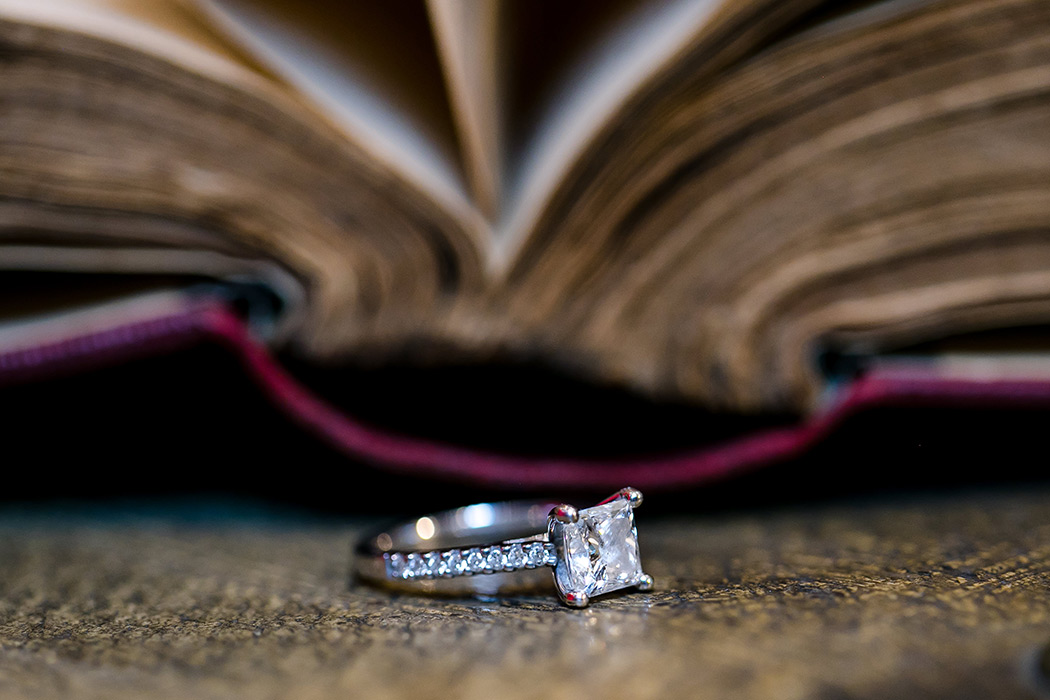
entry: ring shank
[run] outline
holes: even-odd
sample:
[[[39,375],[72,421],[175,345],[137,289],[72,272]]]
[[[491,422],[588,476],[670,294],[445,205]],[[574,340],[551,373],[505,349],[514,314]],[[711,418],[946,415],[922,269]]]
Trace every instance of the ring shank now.
[[[354,575],[370,583],[389,585],[384,555],[393,552],[424,552],[450,548],[489,545],[516,539],[532,539],[545,536],[548,514],[555,504],[547,501],[511,501],[507,502],[476,504],[433,514],[391,526],[363,537],[356,546],[353,561]],[[462,578],[456,587],[487,591],[498,584],[499,575]],[[429,588],[437,590],[450,581],[418,581],[412,582],[417,590]]]

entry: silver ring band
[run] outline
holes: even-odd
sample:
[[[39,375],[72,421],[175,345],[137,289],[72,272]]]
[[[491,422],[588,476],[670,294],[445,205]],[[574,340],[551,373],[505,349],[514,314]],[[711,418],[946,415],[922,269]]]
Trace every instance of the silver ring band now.
[[[354,572],[359,579],[375,585],[413,586],[418,592],[469,592],[491,594],[505,589],[505,577],[497,579],[493,574],[516,574],[553,567],[555,584],[562,601],[579,608],[588,604],[591,596],[632,586],[646,590],[652,586],[652,579],[641,571],[633,511],[643,501],[640,491],[626,487],[593,508],[579,510],[569,505],[538,501],[519,501],[477,504],[421,517],[372,534],[359,541],[354,556]],[[460,579],[455,586],[446,585],[446,579]]]

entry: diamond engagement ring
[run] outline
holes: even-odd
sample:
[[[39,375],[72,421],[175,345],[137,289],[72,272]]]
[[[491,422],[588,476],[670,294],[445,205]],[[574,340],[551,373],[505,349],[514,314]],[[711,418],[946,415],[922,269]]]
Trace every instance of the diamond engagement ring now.
[[[360,579],[376,584],[415,584],[425,591],[438,591],[444,580],[471,576],[469,588],[479,592],[496,589],[481,582],[494,577],[485,574],[503,574],[552,567],[555,586],[562,601],[572,607],[586,607],[594,596],[630,587],[650,591],[654,580],[641,569],[634,510],[642,503],[641,491],[627,487],[593,507],[579,510],[568,504],[555,505],[545,502],[513,502],[476,504],[420,518],[368,536],[359,543],[354,560],[355,572]]]

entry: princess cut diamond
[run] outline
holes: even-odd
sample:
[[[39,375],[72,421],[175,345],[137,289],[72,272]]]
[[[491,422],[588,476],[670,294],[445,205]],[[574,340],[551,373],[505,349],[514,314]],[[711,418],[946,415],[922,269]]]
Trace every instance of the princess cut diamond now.
[[[550,526],[550,540],[557,547],[558,559],[555,569],[556,584],[563,595],[590,597],[644,583],[646,579],[641,567],[633,510],[627,498],[617,498],[607,503],[579,511],[577,522],[565,523],[552,519]]]

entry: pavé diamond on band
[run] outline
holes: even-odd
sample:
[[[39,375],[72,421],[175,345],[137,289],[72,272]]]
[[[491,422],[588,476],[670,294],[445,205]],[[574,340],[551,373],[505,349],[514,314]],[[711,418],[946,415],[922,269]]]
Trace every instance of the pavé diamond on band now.
[[[649,591],[653,582],[641,567],[634,511],[642,502],[642,493],[627,486],[594,507],[578,510],[571,505],[521,501],[477,504],[419,518],[370,535],[358,543],[354,564],[356,576],[374,584],[422,583],[454,578],[510,573],[552,566],[555,586],[562,601],[573,607],[584,607],[597,595],[630,587]]]

